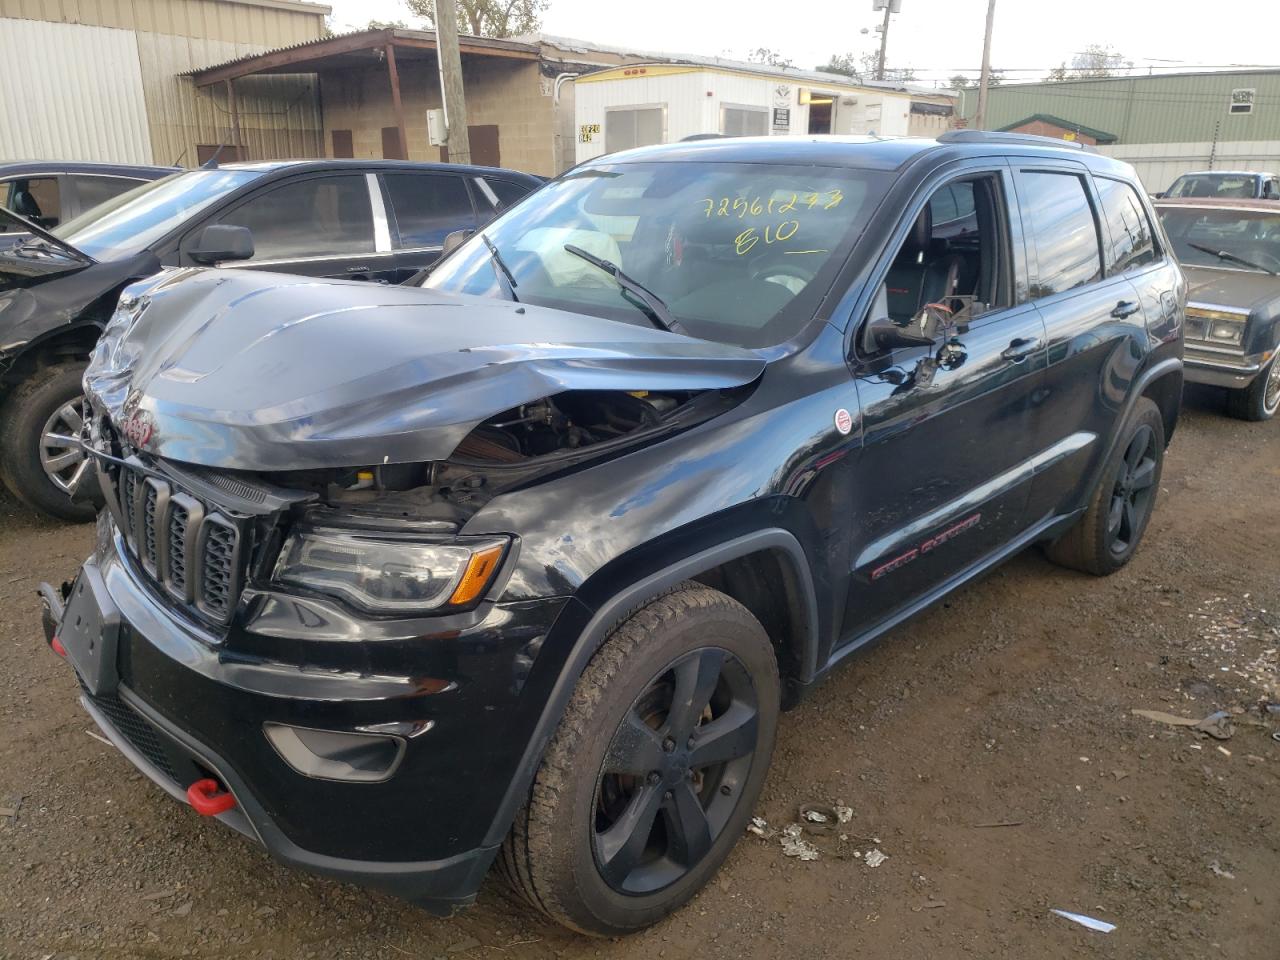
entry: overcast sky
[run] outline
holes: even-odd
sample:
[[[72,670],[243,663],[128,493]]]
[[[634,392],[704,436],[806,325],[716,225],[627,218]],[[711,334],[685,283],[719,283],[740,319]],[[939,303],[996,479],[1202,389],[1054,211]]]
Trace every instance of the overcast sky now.
[[[1168,67],[1170,61],[1188,66],[1280,63],[1275,0],[1234,0],[1227,15],[1213,16],[1207,3],[1173,0],[998,0],[993,45],[993,65],[1009,70],[1009,78],[1032,79],[1092,43],[1109,44],[1140,66]],[[804,3],[750,0],[552,0],[542,26],[547,33],[642,49],[744,58],[755,47],[772,48],[806,69],[827,61],[830,54],[871,50],[878,41],[871,0],[810,0]],[[902,0],[902,12],[892,18],[888,64],[914,67],[922,80],[944,79],[980,64],[986,0]],[[363,27],[372,18],[413,22],[401,0],[323,0],[332,5],[335,30]],[[1248,23],[1269,25],[1264,29],[1243,28]]]

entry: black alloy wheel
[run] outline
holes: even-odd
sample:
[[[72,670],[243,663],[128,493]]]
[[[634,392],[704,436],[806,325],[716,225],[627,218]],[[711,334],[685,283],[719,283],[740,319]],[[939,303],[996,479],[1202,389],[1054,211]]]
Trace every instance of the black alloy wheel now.
[[[748,825],[768,771],[780,711],[781,681],[773,643],[758,620],[739,601],[700,583],[684,582],[633,610],[613,628],[582,671],[498,859],[498,869],[522,898],[552,919],[586,934],[614,937],[633,932],[661,920],[694,897],[722,865]]]
[[[1157,474],[1157,438],[1152,428],[1142,423],[1134,433],[1127,446],[1112,490],[1107,522],[1108,547],[1114,556],[1121,557],[1129,553],[1144,529],[1154,502],[1154,485]]]
[[[706,856],[737,805],[741,786],[750,768],[758,739],[758,703],[747,669],[733,654],[720,648],[703,647],[681,656],[650,683],[632,705],[612,737],[599,776],[592,850],[601,874],[613,889],[629,894],[652,894],[681,879]]]

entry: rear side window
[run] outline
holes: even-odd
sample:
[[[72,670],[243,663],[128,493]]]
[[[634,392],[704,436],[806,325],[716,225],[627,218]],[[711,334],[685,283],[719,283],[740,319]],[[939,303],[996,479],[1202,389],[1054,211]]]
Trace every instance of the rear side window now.
[[[1110,275],[1154,262],[1157,258],[1152,227],[1141,202],[1131,186],[1123,182],[1101,178],[1095,179],[1110,237],[1106,268]]]
[[[136,187],[143,181],[121,177],[107,176],[80,176],[72,175],[69,179],[75,184],[81,212],[88,210]]]
[[[498,199],[498,209],[502,210],[517,203],[533,190],[533,186],[490,178],[485,178],[486,182]]]
[[[450,174],[391,173],[385,175],[384,180],[398,227],[401,247],[441,246],[448,233],[461,229],[474,228],[477,224],[469,193],[461,177]]]
[[[268,190],[218,218],[217,223],[240,225],[249,228],[253,235],[255,248],[254,260],[278,259],[374,252],[373,222],[367,184],[363,176],[349,175],[299,180]]]
[[[42,227],[52,227],[60,224],[61,212],[59,184],[56,177],[23,177],[0,185],[0,202],[10,210]],[[16,225],[6,224],[0,228],[17,230]]]
[[[1085,184],[1081,176],[1069,173],[1034,171],[1018,171],[1017,186],[1025,227],[1031,231],[1036,250],[1038,267],[1031,289],[1032,298],[1051,296],[1092,282],[1101,277],[1100,239]]]

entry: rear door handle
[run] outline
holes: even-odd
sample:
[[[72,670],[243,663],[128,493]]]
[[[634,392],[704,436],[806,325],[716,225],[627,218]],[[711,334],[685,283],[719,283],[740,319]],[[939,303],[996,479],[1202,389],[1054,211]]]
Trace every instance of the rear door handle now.
[[[1117,319],[1125,319],[1137,313],[1141,310],[1141,305],[1135,301],[1119,301],[1111,312],[1110,316]]]
[[[1013,363],[1023,362],[1028,356],[1040,349],[1041,341],[1037,338],[1015,338],[1001,354],[1002,358]]]

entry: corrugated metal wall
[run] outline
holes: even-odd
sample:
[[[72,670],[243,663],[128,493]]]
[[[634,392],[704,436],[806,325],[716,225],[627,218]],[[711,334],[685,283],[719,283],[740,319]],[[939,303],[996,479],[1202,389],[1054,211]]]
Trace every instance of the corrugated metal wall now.
[[[1116,135],[1122,143],[1177,143],[1215,140],[1223,141],[1280,140],[1280,71],[1242,71],[1188,75],[1136,77],[995,86],[990,91],[987,126],[995,130],[1039,113],[1049,115]],[[1228,109],[1233,88],[1255,89],[1255,105],[1251,114],[1229,114]],[[976,108],[976,91],[964,91],[963,115],[971,118]]]
[[[273,48],[318,38],[323,27],[322,8],[306,8],[278,0],[0,0],[0,159],[37,158],[195,164],[197,144],[231,143],[231,118],[223,87],[200,89],[180,73]],[[250,159],[324,156],[318,79],[312,75],[249,77],[237,82],[241,140]]]
[[[176,75],[195,67],[219,63],[259,51],[256,45],[138,33],[138,51],[141,64],[151,138],[157,162],[194,165],[196,144],[231,143],[232,137],[230,112],[223,86],[197,89],[189,78]],[[246,78],[236,81],[241,134],[248,158],[263,159],[324,156],[324,151],[318,80],[315,75],[278,75]]]
[[[1184,173],[1206,169],[1280,172],[1280,140],[1272,141],[1231,141],[1215,143],[1209,141],[1182,143],[1142,144],[1122,144],[1098,147],[1100,152],[1133,164],[1148,191],[1155,192],[1166,190],[1176,177]]]
[[[0,159],[45,158],[147,163],[154,162],[144,105],[144,87],[135,34],[129,31],[32,20],[0,20]]]
[[[251,41],[257,51],[317,39],[322,33],[324,8],[264,0],[90,0],[0,0],[0,17],[101,26],[150,33],[233,42]]]

